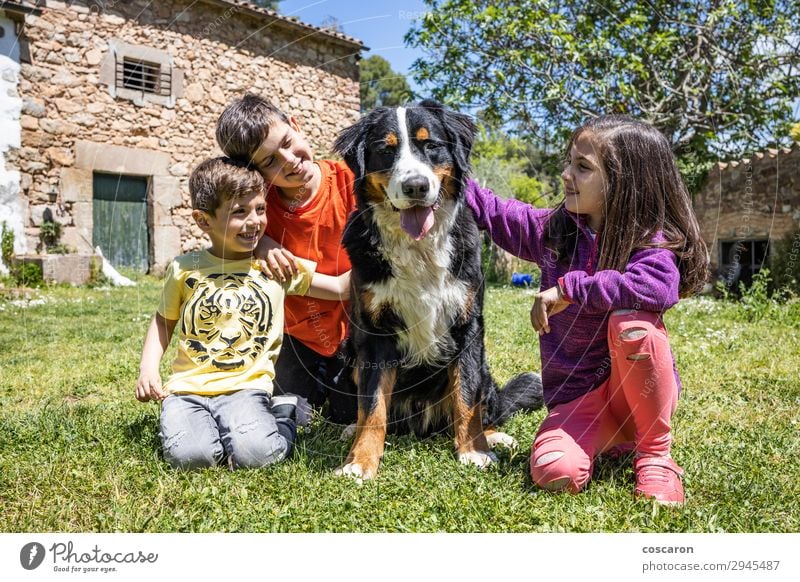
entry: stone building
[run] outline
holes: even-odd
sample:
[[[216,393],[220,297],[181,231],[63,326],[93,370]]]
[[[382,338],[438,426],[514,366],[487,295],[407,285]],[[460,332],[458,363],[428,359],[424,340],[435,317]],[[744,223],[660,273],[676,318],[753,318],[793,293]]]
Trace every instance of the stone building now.
[[[230,0],[103,0],[71,1],[40,0],[0,3],[0,111],[0,219],[16,232],[16,253],[36,251],[43,220],[62,224],[61,244],[86,254],[99,244],[115,266],[125,265],[158,272],[174,256],[202,245],[202,234],[191,222],[187,183],[191,169],[204,157],[220,154],[214,139],[215,122],[228,102],[247,91],[261,93],[296,118],[319,155],[328,152],[337,132],[359,117],[358,63],[363,43],[342,34],[311,26],[246,2]]]
[[[740,281],[749,284],[753,275],[764,266],[770,266],[770,247],[800,226],[800,143],[790,148],[772,149],[758,153],[747,159],[717,164],[711,171],[703,188],[694,198],[694,206],[703,237],[709,247],[714,279],[721,279],[734,286]]]

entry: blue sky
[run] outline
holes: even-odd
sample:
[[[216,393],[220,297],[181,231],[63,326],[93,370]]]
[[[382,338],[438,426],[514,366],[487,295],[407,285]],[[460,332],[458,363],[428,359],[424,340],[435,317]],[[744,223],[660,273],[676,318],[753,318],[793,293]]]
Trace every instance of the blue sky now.
[[[405,47],[403,37],[419,15],[427,9],[422,0],[370,0],[366,2],[357,2],[349,0],[282,0],[279,5],[280,13],[297,18],[306,23],[319,26],[329,16],[335,17],[339,21],[344,33],[362,41],[370,50],[364,53],[365,58],[377,54],[389,61],[396,72],[406,74],[413,90],[418,88],[408,74],[411,63],[423,55],[422,51]]]

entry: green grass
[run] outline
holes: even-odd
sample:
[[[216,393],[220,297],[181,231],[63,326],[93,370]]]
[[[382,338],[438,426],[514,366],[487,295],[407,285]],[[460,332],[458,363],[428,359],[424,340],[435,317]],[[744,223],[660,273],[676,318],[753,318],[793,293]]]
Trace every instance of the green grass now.
[[[449,439],[443,437],[421,441],[408,437],[389,437],[379,478],[361,485],[331,474],[346,454],[349,445],[338,440],[338,430],[319,419],[301,433],[294,458],[266,470],[233,472],[220,468],[188,473],[174,472],[161,460],[157,432],[158,405],[137,403],[132,396],[142,338],[159,293],[159,282],[144,276],[136,288],[104,289],[48,288],[35,293],[43,304],[0,302],[0,531],[153,531],[281,531],[548,532],[552,531],[791,532],[800,530],[800,452],[797,423],[800,400],[800,317],[796,304],[772,309],[767,317],[754,321],[735,305],[706,299],[684,301],[666,316],[684,387],[674,425],[674,455],[686,471],[687,505],[679,510],[666,509],[634,499],[631,461],[599,461],[588,490],[576,496],[548,494],[533,487],[528,476],[528,449],[544,411],[516,416],[505,427],[522,444],[516,453],[504,453],[499,464],[484,473],[456,462]],[[519,290],[494,286],[487,295],[487,348],[493,372],[501,383],[520,371],[538,368],[538,347],[527,320],[531,296]],[[165,359],[162,373],[166,374],[174,346]]]

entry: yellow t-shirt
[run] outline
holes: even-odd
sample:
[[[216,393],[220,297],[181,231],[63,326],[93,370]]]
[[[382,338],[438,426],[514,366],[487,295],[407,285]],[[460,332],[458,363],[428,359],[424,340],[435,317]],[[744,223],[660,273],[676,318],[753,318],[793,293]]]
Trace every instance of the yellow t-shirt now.
[[[197,251],[176,258],[168,267],[158,313],[167,320],[178,320],[177,328],[179,336],[178,353],[172,367],[173,372],[163,388],[169,393],[185,393],[212,395],[244,389],[259,389],[272,393],[275,365],[281,346],[284,327],[284,299],[286,295],[301,295],[307,292],[316,267],[312,261],[299,260],[299,273],[284,285],[269,279],[248,259],[234,261],[221,259],[205,251]]]

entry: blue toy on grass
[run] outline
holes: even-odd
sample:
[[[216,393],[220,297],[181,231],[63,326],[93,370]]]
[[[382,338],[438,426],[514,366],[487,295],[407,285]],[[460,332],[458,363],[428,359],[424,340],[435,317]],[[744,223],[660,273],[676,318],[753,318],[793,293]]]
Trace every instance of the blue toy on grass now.
[[[518,287],[528,287],[533,284],[532,275],[528,274],[514,272],[512,273],[511,284]]]

